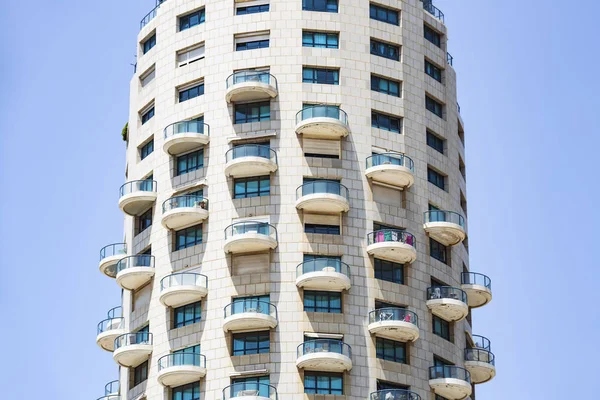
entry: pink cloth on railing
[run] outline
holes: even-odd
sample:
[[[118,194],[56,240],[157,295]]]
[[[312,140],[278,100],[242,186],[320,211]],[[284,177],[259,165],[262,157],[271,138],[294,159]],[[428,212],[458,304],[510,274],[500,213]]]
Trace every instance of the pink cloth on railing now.
[[[379,231],[378,233],[377,231],[376,238],[376,242],[383,242],[384,240],[384,233],[383,231]]]
[[[408,244],[412,246],[413,244],[413,237],[410,235],[406,235],[406,244]]]

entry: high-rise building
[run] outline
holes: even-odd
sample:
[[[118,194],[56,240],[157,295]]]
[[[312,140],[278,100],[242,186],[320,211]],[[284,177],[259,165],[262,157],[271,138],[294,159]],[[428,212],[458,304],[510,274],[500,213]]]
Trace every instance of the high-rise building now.
[[[100,270],[124,290],[98,328],[97,343],[120,365],[118,380],[107,385],[104,400],[314,399],[321,395],[374,400],[421,400],[475,398],[475,386],[495,377],[494,356],[488,339],[471,330],[470,310],[488,303],[492,297],[490,279],[468,265],[464,129],[457,102],[456,75],[448,51],[444,15],[430,1],[286,0],[170,0],[161,2],[141,21],[136,72],[131,82],[125,173],[126,180],[119,192],[118,205],[125,214],[124,241],[101,249]]]

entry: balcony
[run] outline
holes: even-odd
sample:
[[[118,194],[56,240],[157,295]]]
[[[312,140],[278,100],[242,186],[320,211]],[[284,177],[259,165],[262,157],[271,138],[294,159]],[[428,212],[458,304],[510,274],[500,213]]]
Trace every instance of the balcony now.
[[[266,100],[277,97],[278,92],[277,81],[275,77],[268,72],[264,71],[253,71],[238,71],[229,76],[226,81],[226,99],[227,103],[235,102],[254,101]]]
[[[184,195],[170,198],[163,202],[162,209],[163,212],[161,222],[166,229],[178,230],[186,227],[195,225],[203,221],[208,218],[209,200],[201,196],[195,195]]]
[[[427,299],[426,304],[433,314],[447,321],[459,321],[465,318],[468,313],[467,296],[465,292],[457,288],[446,286],[436,286],[427,288]]]
[[[198,301],[205,297],[208,292],[208,279],[205,275],[194,273],[175,273],[162,278],[160,285],[160,296],[159,301],[166,307],[177,307],[186,304]]]
[[[464,217],[456,212],[439,210],[431,210],[424,213],[424,229],[429,236],[438,242],[446,246],[451,246],[461,243],[466,237]]]
[[[162,357],[158,361],[158,374],[157,378],[158,382],[164,386],[171,387],[175,387],[198,381],[206,375],[206,360],[205,355],[193,353],[173,353]]]
[[[116,266],[119,260],[123,258],[127,255],[127,248],[126,243],[116,243],[103,247],[100,251],[100,259],[99,268],[102,273],[107,276],[111,278],[116,278]]]
[[[475,308],[480,307],[488,303],[492,300],[491,279],[485,275],[479,273],[467,272],[463,272],[461,276],[461,289],[467,293],[468,303],[469,307]]]
[[[370,395],[370,400],[421,400],[421,396],[416,393],[405,389],[387,389],[383,390],[380,390],[376,392],[372,392]]]
[[[262,301],[249,299],[235,301],[226,306],[224,310],[224,319],[223,328],[225,332],[247,331],[265,329],[271,329],[276,327],[278,323],[277,309],[275,305]]]
[[[311,371],[340,372],[348,371],[352,369],[351,351],[350,345],[344,343],[340,340],[328,339],[317,339],[304,342],[297,347],[297,359],[296,364],[298,368]]]
[[[222,400],[228,400],[232,399],[241,400],[277,400],[278,396],[276,388],[273,386],[265,383],[249,382],[241,382],[239,383],[235,383],[223,389]]]
[[[123,258],[117,264],[116,271],[117,269],[116,281],[123,289],[130,290],[137,290],[151,280],[155,273],[155,258],[151,255],[136,255]]]
[[[157,0],[157,4],[155,8],[154,8],[141,20],[140,25],[140,30],[144,28],[151,21],[157,16],[160,5],[166,1],[167,0]]]
[[[305,107],[296,114],[296,126],[295,130],[297,134],[301,134],[306,137],[320,139],[339,139],[345,137],[349,134],[349,130],[347,114],[336,106],[318,105]]]
[[[268,175],[276,171],[278,167],[277,156],[276,152],[267,146],[261,145],[250,144],[248,145],[240,145],[226,151],[226,159],[225,172],[226,176],[237,178],[256,176]]]
[[[463,399],[471,395],[472,391],[469,372],[465,369],[460,367],[448,365],[444,366],[433,366],[429,368],[429,384],[431,388],[436,394],[444,397],[450,400],[456,400]]]
[[[118,395],[120,392],[120,382],[119,380],[115,380],[105,385],[105,396]]]
[[[336,213],[347,212],[349,209],[349,191],[345,186],[336,181],[322,180],[318,180],[305,183],[296,189],[297,198],[296,208],[304,211],[323,214],[324,213]]]
[[[163,151],[170,155],[177,155],[196,149],[209,143],[210,137],[209,135],[210,129],[209,125],[197,120],[192,120],[190,121],[182,121],[169,125],[164,130],[164,138]]]
[[[225,253],[241,254],[251,252],[262,252],[277,248],[278,243],[277,236],[277,231],[275,227],[265,222],[251,221],[245,221],[232,224],[225,229],[225,240],[224,249]]]
[[[415,246],[416,241],[413,235],[403,230],[389,229],[385,229],[369,233],[367,237],[368,241],[367,252],[375,257],[399,263],[411,263],[415,261],[417,257]]]
[[[96,400],[120,400],[121,398],[119,394],[109,394],[111,395],[106,395],[99,398]]]
[[[477,335],[472,335],[474,347],[465,349],[465,367],[470,373],[472,382],[476,384],[487,382],[494,377],[496,373],[495,362],[495,357],[491,350],[491,342],[485,337]]]
[[[115,339],[115,349],[113,355],[114,360],[120,365],[124,367],[134,367],[138,365],[149,358],[153,350],[153,338],[151,333],[147,332],[139,332],[135,333],[128,333],[120,336]]]
[[[136,216],[147,209],[156,201],[157,195],[157,185],[156,181],[150,180],[138,180],[134,181],[128,182],[121,186],[120,191],[119,208],[125,213],[131,216]]]
[[[319,258],[312,260],[303,262],[297,266],[297,271],[296,286],[308,290],[314,290],[337,291],[349,290],[351,286],[350,268],[347,264],[335,259],[323,258]]]
[[[103,349],[112,352],[114,349],[114,342],[117,337],[126,333],[124,323],[124,319],[122,316],[122,307],[116,307],[108,311],[108,318],[98,323],[96,343]]]
[[[371,180],[404,189],[410,188],[414,183],[414,163],[412,159],[402,154],[396,153],[385,153],[371,156],[366,159],[366,176]]]
[[[368,328],[371,334],[375,334],[376,336],[402,342],[415,342],[419,337],[418,317],[416,313],[402,308],[383,308],[374,310],[369,313],[369,323]]]
[[[423,3],[423,9],[438,19],[443,23],[444,23],[444,14],[438,8],[433,5],[432,0],[421,0]]]

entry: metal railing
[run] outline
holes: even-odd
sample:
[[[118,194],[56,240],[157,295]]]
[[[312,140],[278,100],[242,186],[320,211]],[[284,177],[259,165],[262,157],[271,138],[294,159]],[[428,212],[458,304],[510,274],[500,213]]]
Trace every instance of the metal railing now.
[[[224,317],[227,318],[233,315],[244,313],[257,313],[271,316],[278,320],[277,309],[274,304],[268,302],[252,299],[242,299],[235,301],[236,300],[224,307]]]
[[[209,200],[201,196],[197,195],[183,195],[170,198],[163,202],[162,206],[163,214],[171,210],[179,208],[190,208],[195,207],[203,209],[208,210],[209,204]]]
[[[313,340],[306,341],[297,347],[297,356],[298,358],[305,355],[323,352],[330,352],[344,355],[351,359],[351,347],[347,344],[340,340],[332,339],[317,339]]]
[[[467,304],[467,297],[466,292],[458,288],[447,286],[434,286],[427,289],[427,300],[444,299],[450,299],[459,300]]]
[[[206,368],[206,358],[204,355],[197,353],[173,353],[162,357],[158,361],[158,370],[160,371],[163,369],[175,366],[194,366]]]
[[[324,117],[337,119],[343,123],[347,125],[348,123],[347,113],[336,106],[326,105],[314,105],[305,107],[300,111],[296,115],[296,124],[307,119],[314,118]]]
[[[228,89],[232,86],[242,83],[249,82],[259,82],[271,85],[277,89],[277,79],[267,71],[237,71],[232,74],[227,78],[226,83],[226,88]]]
[[[113,243],[115,244],[111,244],[104,247],[100,250],[100,260],[116,255],[121,255],[125,256],[127,253],[127,248],[126,243]]]
[[[139,267],[144,267],[155,268],[155,257],[151,255],[132,255],[134,256],[129,256],[122,259],[118,262],[116,268],[116,272],[118,273],[123,270],[128,268]]]
[[[120,395],[116,394],[117,395],[106,395],[99,398],[96,400],[120,400]]]
[[[375,243],[390,242],[398,242],[406,244],[416,248],[416,240],[414,236],[410,233],[403,230],[393,229],[384,229],[369,233],[367,236],[368,242],[368,246]]]
[[[473,361],[487,363],[495,366],[495,355],[491,351],[477,348],[467,348],[464,352],[464,361]]]
[[[225,228],[225,240],[234,236],[249,233],[256,233],[269,236],[277,240],[277,232],[276,228],[272,225],[268,223],[264,222],[252,221],[241,222],[235,223]]]
[[[483,286],[491,290],[491,279],[487,276],[483,274],[479,273],[469,272],[463,272],[461,275],[461,284],[474,285],[478,285]]]
[[[429,368],[429,379],[440,379],[449,378],[462,380],[470,383],[470,379],[471,380],[469,371],[464,368],[456,366],[448,365],[443,366],[433,366]]]
[[[431,210],[424,213],[424,223],[437,222],[447,222],[456,224],[460,226],[464,229],[465,225],[464,217],[460,214],[456,212],[443,210]]]
[[[171,136],[174,136],[179,134],[192,133],[210,136],[210,127],[209,125],[197,120],[191,120],[187,121],[181,121],[171,124],[164,128],[164,138],[166,139]]]
[[[377,309],[369,312],[369,323],[381,322],[388,321],[400,321],[404,322],[411,323],[418,327],[418,318],[417,314],[409,310],[397,307],[387,307],[385,308]]]
[[[433,5],[432,0],[422,0],[424,9],[442,22],[444,23],[444,16],[443,12]]]
[[[317,258],[312,260],[301,263],[297,266],[297,277],[298,277],[304,274],[315,272],[335,272],[343,274],[350,278],[350,269],[349,265],[339,260],[327,258]]]
[[[134,180],[136,181],[131,181],[124,184],[120,187],[120,196],[122,197],[129,194],[141,191],[148,192],[157,192],[157,182],[153,180]]]
[[[120,329],[124,329],[124,319],[122,315],[122,306],[112,308],[107,314],[108,318],[100,322],[97,327],[97,334],[100,334],[109,330]]]
[[[268,159],[275,162],[277,165],[277,153],[268,146],[252,144],[245,145],[241,145],[230,149],[226,152],[226,163],[236,159],[244,157],[258,157]]]
[[[380,390],[376,392],[372,392],[370,395],[370,400],[421,400],[421,396],[416,393],[405,389],[387,389],[383,390]]]
[[[105,396],[106,396],[113,394],[118,394],[120,390],[120,381],[118,380],[114,380],[105,385]]]
[[[252,396],[257,396],[263,398],[267,398],[271,400],[277,400],[278,398],[276,387],[265,383],[253,382],[242,382],[238,383],[235,383],[222,390],[223,400],[228,400],[234,398]]]
[[[125,346],[134,345],[153,345],[153,338],[152,333],[148,332],[137,332],[135,333],[130,333],[124,334],[115,338],[114,347],[115,351],[120,348]]]
[[[451,54],[449,53],[447,53],[447,63],[451,66],[453,66],[453,58]]]
[[[204,275],[196,273],[174,273],[163,278],[160,283],[160,290],[162,291],[169,288],[179,286],[196,286],[201,287],[208,288],[208,277]]]
[[[159,6],[167,0],[157,0],[155,8],[153,9],[141,20],[140,25],[140,31],[145,26],[152,20],[157,16],[157,13]]]
[[[383,154],[378,154],[367,157],[366,162],[366,169],[373,167],[381,165],[397,165],[405,167],[414,173],[414,163],[412,159],[408,157],[403,154],[395,153],[381,153]]]
[[[297,188],[297,199],[298,199],[304,196],[315,194],[332,194],[344,197],[347,200],[349,200],[349,191],[347,187],[336,181],[326,180],[317,180],[313,181],[307,182]]]
[[[480,335],[472,335],[472,337],[474,344],[474,348],[490,351],[491,351],[491,341],[485,337]]]

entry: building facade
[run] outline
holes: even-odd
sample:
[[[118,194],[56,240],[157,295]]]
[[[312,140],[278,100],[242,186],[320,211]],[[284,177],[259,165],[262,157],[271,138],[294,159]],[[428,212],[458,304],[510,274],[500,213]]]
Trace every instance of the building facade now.
[[[490,380],[496,374],[489,340],[472,332],[470,310],[492,300],[490,279],[468,265],[464,130],[456,96],[456,76],[448,49],[444,14],[428,1],[264,0],[170,0],[161,2],[141,21],[136,71],[132,80],[126,155],[126,182],[120,189],[118,202],[125,215],[124,241],[101,249],[100,270],[123,289],[122,298],[98,326],[97,344],[111,353],[119,367],[118,380],[106,385],[104,400],[301,399],[332,395],[353,399],[475,399],[475,385]]]

